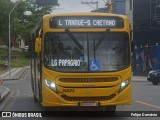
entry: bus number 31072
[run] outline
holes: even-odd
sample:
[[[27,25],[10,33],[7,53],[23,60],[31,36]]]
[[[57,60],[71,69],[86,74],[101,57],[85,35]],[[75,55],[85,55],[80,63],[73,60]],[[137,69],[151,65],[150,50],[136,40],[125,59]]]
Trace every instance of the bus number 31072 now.
[[[76,90],[72,89],[64,89],[61,91],[66,92],[74,92]]]

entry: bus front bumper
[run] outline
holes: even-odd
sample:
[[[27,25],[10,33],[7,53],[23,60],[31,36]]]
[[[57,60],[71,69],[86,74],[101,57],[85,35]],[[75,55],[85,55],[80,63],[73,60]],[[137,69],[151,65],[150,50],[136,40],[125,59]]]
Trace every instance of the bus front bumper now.
[[[108,97],[111,99],[107,100],[99,100],[101,101],[97,100],[93,101],[92,100],[90,101],[86,100],[88,101],[81,101],[81,95],[79,100],[66,100],[67,98],[65,99],[60,96],[62,95],[60,95],[47,87],[44,87],[44,93],[42,93],[43,98],[42,101],[42,106],[45,107],[57,107],[55,106],[59,107],[62,106],[66,107],[70,107],[83,106],[82,102],[83,104],[84,102],[89,103],[97,103],[95,104],[94,105],[97,106],[103,106],[120,105],[130,105],[131,103],[131,84],[129,84],[125,89],[120,92],[118,92],[115,94]],[[94,104],[88,104],[88,105],[92,105]],[[46,93],[48,94],[43,94]]]

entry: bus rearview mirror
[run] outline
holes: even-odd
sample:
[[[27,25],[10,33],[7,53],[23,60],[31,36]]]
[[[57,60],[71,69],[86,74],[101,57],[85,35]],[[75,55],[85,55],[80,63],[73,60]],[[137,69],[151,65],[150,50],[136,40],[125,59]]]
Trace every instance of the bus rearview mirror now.
[[[40,53],[41,51],[41,39],[40,38],[36,38],[35,45],[35,52]]]

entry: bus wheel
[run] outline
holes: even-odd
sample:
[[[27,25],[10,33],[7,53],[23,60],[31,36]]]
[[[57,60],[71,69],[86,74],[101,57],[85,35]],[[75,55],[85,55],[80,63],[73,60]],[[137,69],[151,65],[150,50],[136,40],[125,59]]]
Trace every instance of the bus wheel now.
[[[105,107],[105,111],[112,112],[110,113],[115,113],[116,109],[116,105],[112,106],[107,106]]]
[[[34,102],[37,103],[38,103],[38,100],[34,94]]]

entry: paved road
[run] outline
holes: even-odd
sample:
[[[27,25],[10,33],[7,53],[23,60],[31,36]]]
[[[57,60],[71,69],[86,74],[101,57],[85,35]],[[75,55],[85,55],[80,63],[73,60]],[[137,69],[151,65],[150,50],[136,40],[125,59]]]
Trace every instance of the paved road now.
[[[11,91],[11,92],[9,96],[8,96],[3,104],[4,105],[3,111],[44,111],[40,104],[34,103],[33,96],[31,89],[30,73],[23,79],[21,80],[4,81],[4,85],[12,90]],[[160,83],[158,86],[154,86],[149,82],[133,82],[133,92],[132,97],[133,95],[133,101],[131,106],[119,106],[117,107],[117,111],[141,111],[160,111],[160,96],[159,91],[160,93]],[[100,117],[90,117],[82,116],[75,119],[95,119],[97,120],[102,119],[106,119],[106,117],[98,116]],[[126,119],[126,120],[130,119],[130,120],[134,119],[138,119],[138,118],[132,117],[122,117],[120,113],[118,113],[117,117],[111,119]],[[57,115],[54,119],[64,119],[71,120],[76,118],[70,117],[62,117],[63,115],[62,113],[62,115],[57,117]],[[149,119],[147,120],[152,119],[156,120],[160,119],[155,117],[149,118],[145,118],[139,118],[142,119],[144,120]],[[3,119],[6,120],[10,120],[11,118],[7,118]],[[52,118],[40,118],[42,119],[46,119],[47,120]],[[18,119],[16,118],[12,118],[16,120]],[[25,118],[26,120],[28,119],[26,118]]]

